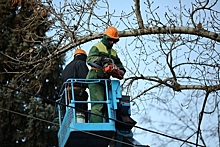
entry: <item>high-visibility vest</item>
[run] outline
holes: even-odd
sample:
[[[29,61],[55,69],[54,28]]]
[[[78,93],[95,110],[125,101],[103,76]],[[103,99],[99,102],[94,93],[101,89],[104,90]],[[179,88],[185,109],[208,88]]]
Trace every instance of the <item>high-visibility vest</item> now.
[[[96,46],[100,53],[108,54],[109,56],[109,52],[105,45],[101,42],[98,43],[93,46]],[[111,55],[112,56],[114,57],[112,58],[116,58],[117,54],[115,50],[114,49],[110,49]]]

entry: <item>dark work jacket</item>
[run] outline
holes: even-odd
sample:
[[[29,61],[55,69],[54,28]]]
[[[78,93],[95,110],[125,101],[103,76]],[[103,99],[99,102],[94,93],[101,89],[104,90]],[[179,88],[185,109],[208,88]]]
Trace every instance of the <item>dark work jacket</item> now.
[[[77,58],[79,56],[76,56],[73,61],[70,62],[64,69],[62,73],[63,81],[64,83],[67,79],[71,78],[86,79],[87,74],[89,70],[86,64],[86,62]],[[86,88],[87,86],[88,85],[78,84],[74,84],[75,85],[73,86],[82,87]]]

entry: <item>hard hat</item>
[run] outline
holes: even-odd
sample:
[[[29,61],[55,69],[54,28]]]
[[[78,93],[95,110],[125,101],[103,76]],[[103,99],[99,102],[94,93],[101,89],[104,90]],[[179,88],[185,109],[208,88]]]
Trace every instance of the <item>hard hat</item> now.
[[[87,56],[86,52],[84,50],[80,49],[76,49],[75,53],[74,51],[74,56],[76,56],[78,54],[83,54]]]
[[[105,34],[109,37],[115,39],[119,39],[118,32],[116,28],[112,26],[109,26],[105,31],[105,33],[103,34]]]

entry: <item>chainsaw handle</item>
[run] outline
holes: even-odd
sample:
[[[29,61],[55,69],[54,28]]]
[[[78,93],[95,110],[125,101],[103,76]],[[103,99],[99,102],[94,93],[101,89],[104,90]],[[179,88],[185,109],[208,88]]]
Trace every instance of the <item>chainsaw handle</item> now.
[[[103,67],[93,62],[88,62],[88,65],[92,66],[90,67],[95,67],[101,70],[103,70]]]

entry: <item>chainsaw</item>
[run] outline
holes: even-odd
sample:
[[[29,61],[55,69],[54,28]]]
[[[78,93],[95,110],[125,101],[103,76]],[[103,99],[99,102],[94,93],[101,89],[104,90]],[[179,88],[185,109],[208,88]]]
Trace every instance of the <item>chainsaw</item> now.
[[[123,77],[120,72],[120,70],[111,58],[110,61],[111,59],[111,63],[106,63],[103,67],[95,63],[91,62],[88,63],[90,66],[95,67],[103,71],[106,75],[108,77],[112,76],[113,77],[119,79],[123,79]]]
[[[120,73],[120,69],[113,63],[109,63],[111,64],[104,65],[103,72],[104,70],[104,73],[115,78],[122,79],[123,79],[123,77]]]

